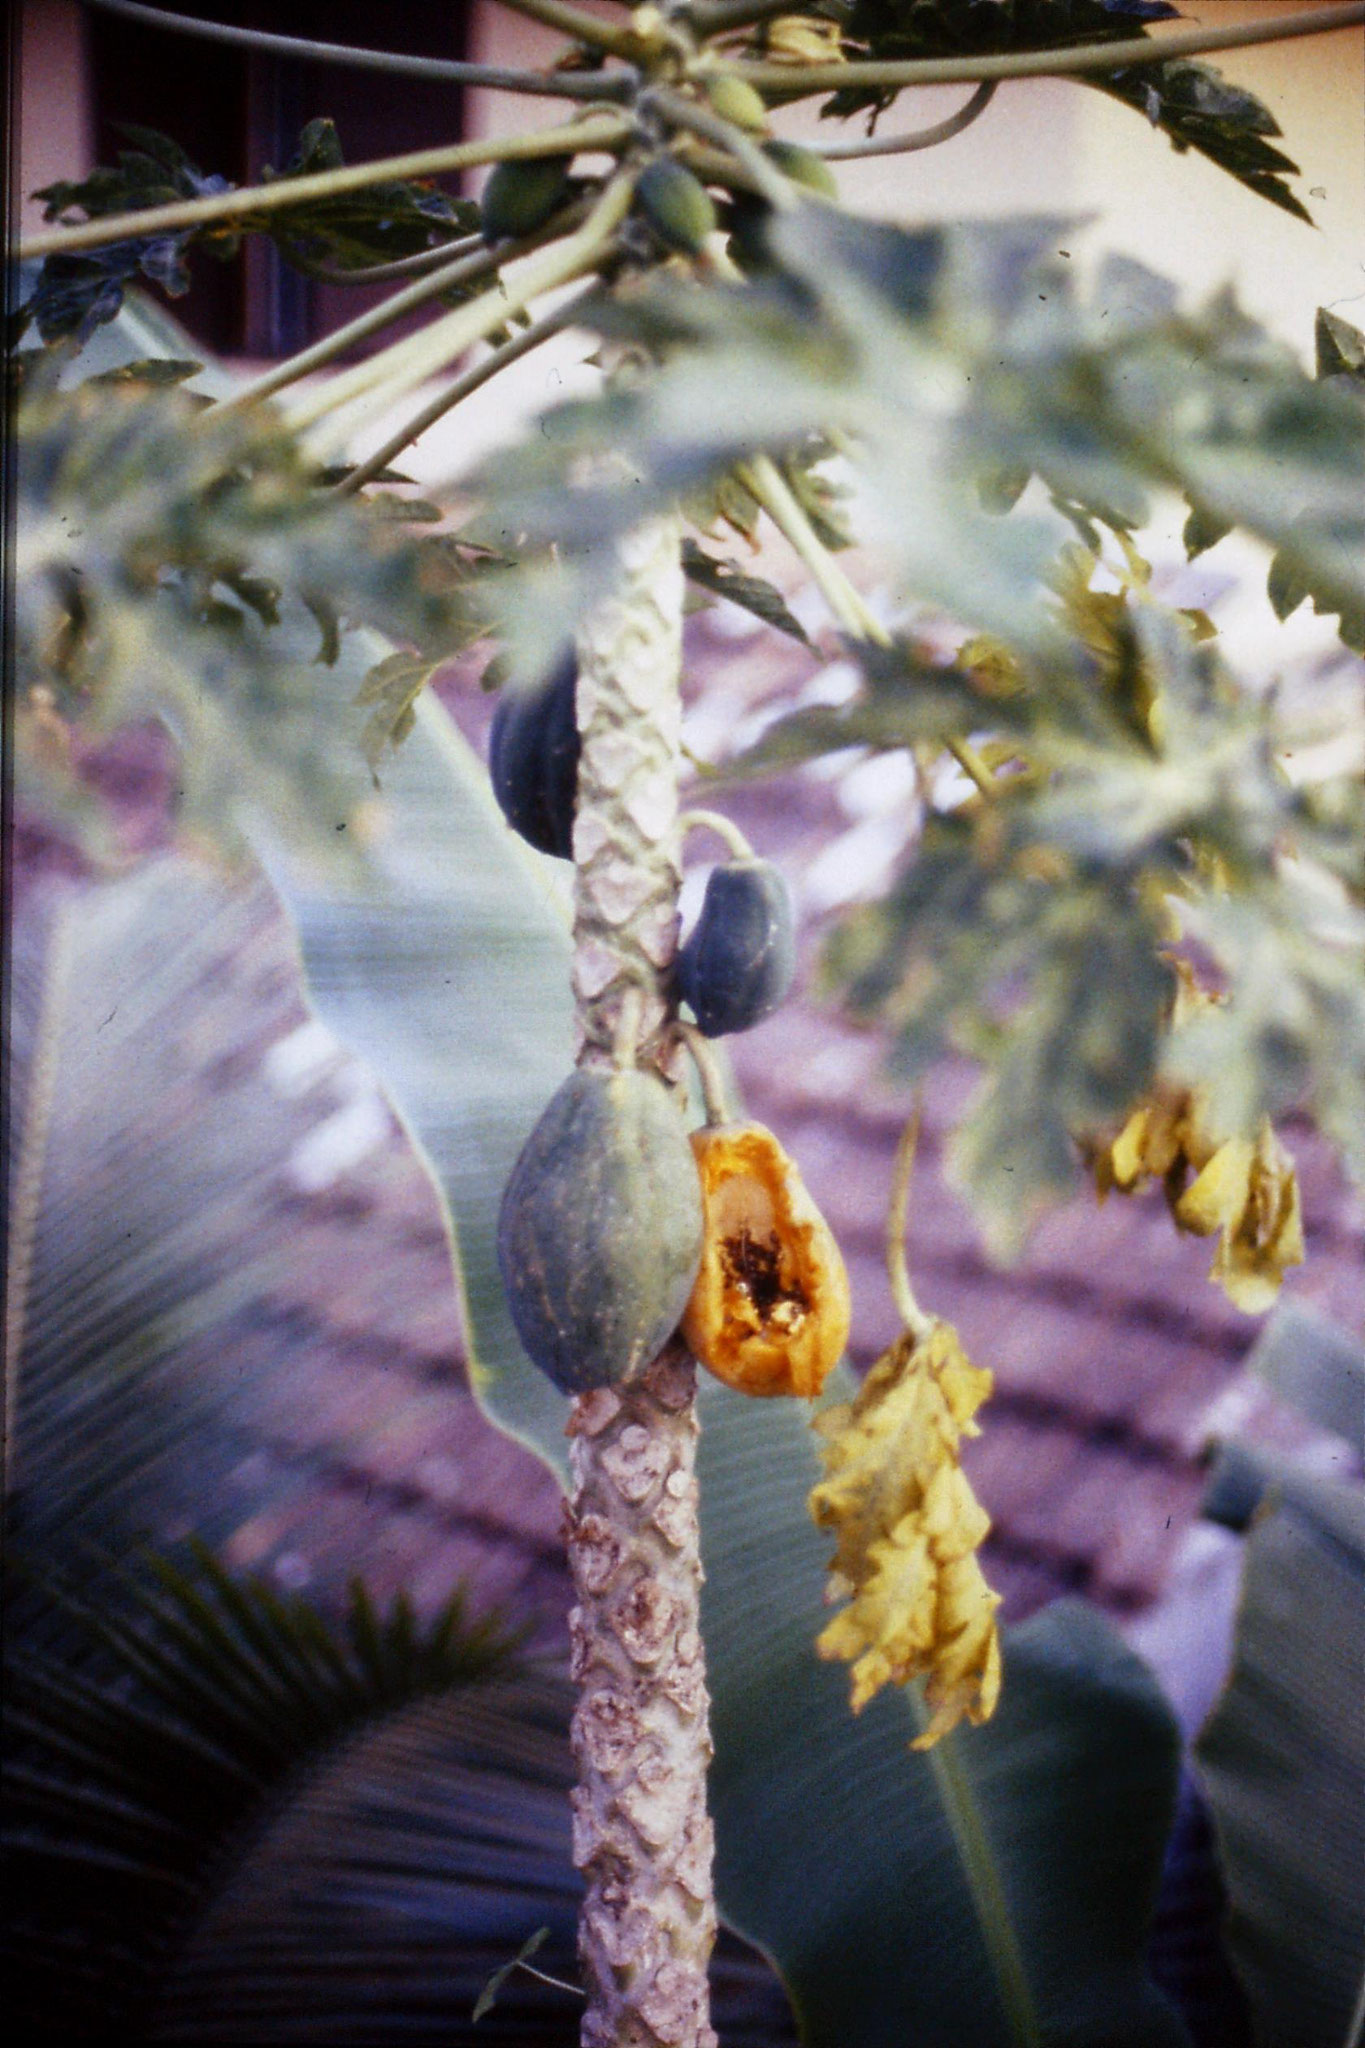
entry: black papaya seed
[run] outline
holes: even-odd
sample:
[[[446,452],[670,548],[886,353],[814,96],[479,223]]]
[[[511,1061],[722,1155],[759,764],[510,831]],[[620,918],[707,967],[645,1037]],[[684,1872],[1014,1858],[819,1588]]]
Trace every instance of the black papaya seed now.
[[[790,989],[795,969],[794,921],[789,891],[780,870],[764,860],[736,860],[716,867],[710,875],[698,921],[677,959],[678,993],[690,1006],[703,1035],[717,1037],[749,1029],[776,1010]]]
[[[664,155],[651,161],[641,172],[636,185],[636,199],[642,213],[665,246],[679,252],[694,255],[701,253],[707,236],[718,227],[716,209],[709,193],[693,173],[675,159]]]
[[[523,238],[541,228],[568,199],[572,190],[569,174],[572,156],[551,156],[496,163],[485,185],[480,199],[481,229],[484,241],[491,245],[504,240]]]
[[[570,859],[581,741],[576,720],[577,663],[571,649],[561,659],[548,681],[532,691],[503,688],[492,720],[489,743],[489,766],[494,793],[507,822],[537,851]]]
[[[699,1271],[703,1232],[700,1179],[679,1108],[665,1084],[652,1071],[577,1071],[558,1088],[525,1144],[507,1184],[500,1211],[497,1250],[504,1291],[517,1334],[532,1361],[562,1390],[571,1394],[625,1382],[645,1370],[678,1325]]]

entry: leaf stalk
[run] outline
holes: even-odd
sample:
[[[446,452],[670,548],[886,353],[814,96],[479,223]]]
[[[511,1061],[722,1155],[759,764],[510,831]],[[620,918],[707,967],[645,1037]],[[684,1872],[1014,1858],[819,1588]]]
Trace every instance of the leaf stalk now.
[[[162,232],[228,221],[248,226],[258,216],[305,202],[362,190],[387,181],[427,177],[492,163],[617,148],[629,138],[632,125],[622,116],[604,115],[524,134],[448,145],[295,178],[278,178],[264,184],[42,231],[21,242],[15,254],[19,260],[69,253]]]
[[[1300,14],[1282,14],[1219,28],[1196,28],[1121,42],[973,57],[894,61],[861,60],[812,66],[735,60],[734,73],[759,90],[780,91],[788,101],[854,86],[889,87],[1028,78],[1081,76],[1163,63],[1167,60],[1342,30],[1365,22],[1365,0],[1341,0],[1337,3]]]

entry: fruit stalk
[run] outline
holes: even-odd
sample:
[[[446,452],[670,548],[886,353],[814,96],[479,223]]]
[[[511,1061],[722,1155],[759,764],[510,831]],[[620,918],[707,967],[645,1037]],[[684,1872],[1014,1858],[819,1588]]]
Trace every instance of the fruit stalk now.
[[[700,1564],[697,1519],[695,1365],[674,1341],[638,1381],[579,1396],[569,1424],[574,1485],[567,1516],[569,1553],[577,1600],[570,1619],[573,1676],[580,1693],[571,1732],[580,1781],[574,1793],[574,1858],[586,1882],[578,1945],[587,2004],[581,2038],[587,2048],[713,2048],[706,1972],[715,1929],[705,1782],[711,1750],[699,1614]],[[679,526],[671,518],[638,529],[622,544],[618,594],[596,612],[579,637],[578,715],[582,738],[575,826],[575,986],[582,1066],[609,1066],[628,1036],[642,1060],[663,1066],[669,1045],[666,976],[676,947],[679,870],[676,834],[682,581]]]

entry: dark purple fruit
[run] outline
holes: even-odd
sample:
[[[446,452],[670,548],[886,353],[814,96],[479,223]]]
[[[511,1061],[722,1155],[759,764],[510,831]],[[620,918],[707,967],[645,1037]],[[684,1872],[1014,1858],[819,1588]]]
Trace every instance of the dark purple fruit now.
[[[755,859],[734,861],[714,868],[709,878],[700,916],[677,961],[677,992],[690,1005],[700,1030],[710,1038],[751,1028],[778,1008],[791,986],[795,969],[794,923],[790,895],[780,871],[769,862]]]
[[[575,700],[577,665],[571,650],[566,653],[548,681],[533,691],[504,688],[493,716],[489,743],[489,764],[494,793],[508,823],[539,852],[570,859],[580,746]]]
[[[703,1231],[700,1180],[679,1107],[657,1073],[631,1069],[576,1071],[556,1092],[528,1139],[509,1178],[500,1210],[497,1252],[504,1291],[517,1332],[530,1358],[562,1391],[577,1393],[630,1380],[648,1366],[678,1325],[699,1271]]]

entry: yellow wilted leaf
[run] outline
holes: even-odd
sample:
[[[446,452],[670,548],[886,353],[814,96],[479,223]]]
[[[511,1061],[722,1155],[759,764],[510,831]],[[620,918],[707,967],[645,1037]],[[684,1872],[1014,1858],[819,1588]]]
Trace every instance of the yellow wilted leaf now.
[[[1254,1143],[1242,1137],[1229,1140],[1217,1149],[1174,1206],[1175,1219],[1184,1228],[1200,1235],[1222,1234],[1209,1276],[1219,1282],[1235,1305],[1245,1313],[1262,1313],[1273,1305],[1287,1267],[1303,1263],[1305,1254],[1299,1191],[1292,1159],[1265,1119]]]
[[[926,1749],[963,1718],[979,1724],[993,1713],[1000,1687],[1000,1656],[995,1614],[999,1601],[984,1579],[976,1553],[991,1525],[960,1466],[961,1439],[979,1433],[974,1413],[991,1391],[992,1375],[969,1362],[953,1327],[937,1321],[920,1337],[906,1331],[876,1363],[855,1399],[816,1418],[826,1476],[809,1495],[816,1524],[836,1532],[836,1550],[830,1566],[830,1596],[850,1601],[817,1638],[818,1654],[852,1664],[851,1702],[855,1713],[884,1685],[924,1677],[931,1721],[914,1746]]]
[[[763,54],[771,61],[805,65],[846,62],[839,25],[828,20],[794,14],[779,17],[768,24],[762,38]]]
[[[1100,1199],[1114,1189],[1130,1193],[1152,1178],[1162,1181],[1173,1218],[1181,1229],[1199,1235],[1222,1234],[1209,1275],[1243,1313],[1261,1314],[1274,1305],[1286,1269],[1305,1261],[1301,1206],[1293,1159],[1264,1118],[1256,1138],[1219,1131],[1210,1123],[1206,1090],[1159,1087],[1132,1110],[1116,1137],[1088,1148]],[[1172,1021],[1176,1027],[1218,1000],[1196,985],[1186,963],[1177,960],[1178,983]]]

